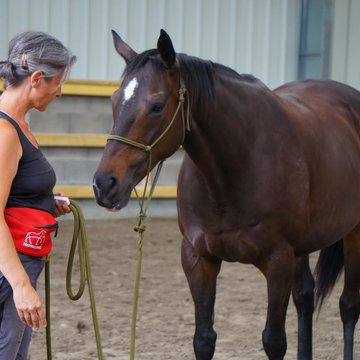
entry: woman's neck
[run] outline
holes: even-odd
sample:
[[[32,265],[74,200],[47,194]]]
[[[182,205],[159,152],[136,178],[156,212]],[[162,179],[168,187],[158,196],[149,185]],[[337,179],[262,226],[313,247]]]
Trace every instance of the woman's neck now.
[[[10,87],[5,90],[0,97],[0,111],[4,112],[20,124],[26,124],[25,118],[26,114],[31,107],[26,99],[27,99],[25,92],[26,90],[24,86],[19,86],[15,88]]]

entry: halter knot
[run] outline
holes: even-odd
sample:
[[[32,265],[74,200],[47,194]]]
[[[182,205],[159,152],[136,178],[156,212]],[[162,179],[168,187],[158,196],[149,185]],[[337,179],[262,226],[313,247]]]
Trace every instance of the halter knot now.
[[[134,231],[140,233],[141,233],[145,232],[146,228],[145,224],[143,223],[139,224],[134,226]]]
[[[146,217],[145,213],[142,211],[140,211],[140,213],[138,217],[138,224],[134,226],[134,231],[139,233],[141,234],[145,232],[146,227],[144,222]]]
[[[179,89],[179,102],[183,103],[185,101],[185,97],[186,89],[184,86],[181,86]]]

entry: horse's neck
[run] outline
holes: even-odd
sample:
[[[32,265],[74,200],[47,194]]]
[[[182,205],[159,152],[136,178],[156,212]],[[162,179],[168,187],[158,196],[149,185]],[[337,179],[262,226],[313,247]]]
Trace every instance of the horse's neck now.
[[[227,131],[227,126],[219,128],[215,121],[210,129],[196,123],[192,123],[191,127],[191,131],[186,140],[183,147],[198,169],[204,176],[209,187],[216,193],[220,193],[224,185],[224,181],[232,180],[234,178],[232,171],[236,171],[242,162],[246,162],[247,153],[245,147],[239,141],[229,140],[229,136],[223,136]],[[228,132],[231,133],[230,127]]]
[[[225,84],[216,89],[217,98],[205,114],[198,114],[195,107],[191,123],[191,131],[184,144],[184,148],[198,168],[211,183],[213,187],[223,186],[224,180],[230,183],[240,181],[246,171],[251,171],[258,158],[259,148],[264,152],[276,152],[275,133],[285,131],[277,127],[277,120],[283,123],[284,119],[279,120],[269,113],[271,109],[279,110],[279,105],[269,92],[264,86],[250,85],[246,84],[245,88],[233,87],[227,88]]]

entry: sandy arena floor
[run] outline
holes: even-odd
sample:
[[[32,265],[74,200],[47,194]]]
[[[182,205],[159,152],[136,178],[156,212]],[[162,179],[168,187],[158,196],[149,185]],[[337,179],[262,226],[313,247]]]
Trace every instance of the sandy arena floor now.
[[[180,263],[180,236],[176,220],[147,218],[143,253],[143,264],[138,313],[136,351],[136,360],[170,360],[193,359],[192,340],[194,329],[193,302]],[[132,301],[136,267],[137,235],[132,229],[136,221],[131,219],[87,221],[87,228],[89,236],[93,279],[104,354],[104,359],[129,359]],[[217,346],[214,360],[227,360],[236,359],[257,360],[266,358],[262,349],[261,334],[264,326],[267,302],[265,281],[261,273],[251,265],[224,263],[218,280],[215,325],[218,335]],[[86,360],[97,359],[95,341],[87,291],[79,301],[73,302],[67,298],[65,286],[66,268],[72,233],[71,215],[67,215],[70,220],[61,222],[59,236],[55,239],[51,262],[51,304],[53,360]],[[342,280],[326,303],[314,326],[314,360],[342,360],[342,327],[338,307],[338,302]],[[288,348],[286,359],[296,359],[296,319],[292,302],[289,306],[287,324]],[[30,352],[30,360],[46,360],[45,329],[34,334]],[[360,359],[360,341],[356,335],[354,359]],[[39,284],[39,292],[44,295],[44,275]],[[79,277],[75,276],[73,281],[75,290]]]

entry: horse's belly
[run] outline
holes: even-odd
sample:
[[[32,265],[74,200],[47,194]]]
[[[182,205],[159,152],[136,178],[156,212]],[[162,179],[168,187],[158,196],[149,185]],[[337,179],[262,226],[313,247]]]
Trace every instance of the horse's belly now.
[[[310,213],[309,220],[307,241],[303,244],[309,246],[311,251],[317,250],[315,245],[316,243],[318,249],[325,247],[341,239],[354,229],[360,222],[360,173],[356,181],[339,181],[339,184],[330,188],[324,196],[318,198],[311,203],[312,209]],[[346,173],[343,178],[346,179]],[[360,159],[359,164],[360,167]]]
[[[354,229],[360,222],[360,194],[357,190],[351,194],[352,199],[335,199],[332,201],[326,201],[314,211],[310,215],[307,220],[307,223],[302,224],[302,236],[298,237],[294,232],[293,237],[294,241],[293,246],[296,254],[301,255],[306,254],[325,248],[342,239]],[[347,193],[344,197],[348,197]]]
[[[324,248],[342,239],[354,229],[360,222],[360,209],[358,205],[356,210],[350,211],[351,207],[342,209],[344,210],[336,213],[325,212],[322,217],[314,220],[310,225],[307,235],[300,244],[297,249],[297,252],[308,253]]]
[[[225,261],[231,262],[254,263],[259,254],[259,251],[254,242],[251,238],[244,234],[240,235],[236,233],[224,234],[221,235],[212,233],[204,233],[203,243],[202,244],[195,242],[195,248],[199,251],[199,255],[205,256],[205,254],[217,257]]]
[[[290,246],[283,234],[278,232],[269,222],[259,222],[259,223],[241,227],[235,225],[223,227],[216,227],[216,230],[210,226],[200,226],[194,231],[188,233],[188,239],[192,244],[196,254],[205,257],[216,257],[225,261],[256,264],[261,259],[267,256],[278,246]]]

